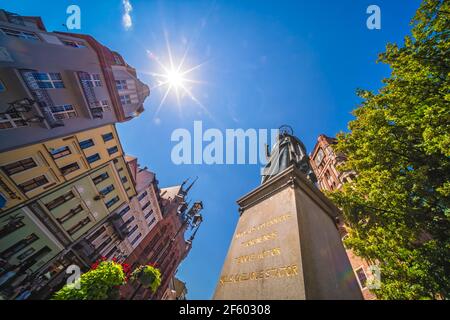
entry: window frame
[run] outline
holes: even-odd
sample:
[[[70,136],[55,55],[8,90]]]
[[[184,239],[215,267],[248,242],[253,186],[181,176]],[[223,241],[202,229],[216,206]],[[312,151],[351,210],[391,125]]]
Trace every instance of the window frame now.
[[[68,145],[56,148],[49,150],[49,152],[52,157],[52,159],[57,160],[65,157],[72,154],[72,153],[71,149]],[[68,154],[67,152],[68,150]]]
[[[50,110],[54,118],[59,120],[70,119],[78,117],[78,115],[76,109],[73,105],[69,104],[65,104],[63,105],[58,105],[52,106],[51,105]],[[61,111],[52,110],[57,108],[61,108],[65,109]]]
[[[50,182],[47,177],[46,175],[40,175],[40,176],[30,179],[18,185],[19,188],[22,192],[27,193],[32,191],[49,183]],[[36,185],[33,188],[29,189],[25,189],[24,184],[32,185]],[[42,181],[45,180],[45,181],[43,184]],[[40,179],[42,180],[37,180]]]
[[[20,160],[12,162],[9,163],[1,166],[2,170],[9,176],[11,176],[28,170],[34,168],[38,166],[34,158],[32,157],[27,157],[29,158],[24,158]],[[24,164],[22,163],[29,160],[31,160],[31,161],[34,165],[32,166],[27,165],[29,164]],[[16,165],[11,169],[5,168],[12,165]],[[12,172],[10,171],[14,170],[18,168],[22,168],[23,169],[16,171]]]
[[[41,41],[41,39],[36,33],[27,31],[19,30],[11,28],[5,27],[0,27],[0,30],[4,35],[14,37],[21,39],[36,41]],[[10,33],[12,32],[13,34]]]
[[[0,115],[0,130],[16,129],[17,128],[27,127],[30,125],[25,120],[21,114],[17,113],[7,113]],[[3,124],[8,124],[9,126],[4,127]]]
[[[363,265],[360,266],[354,269],[354,272],[361,290],[363,290],[367,289],[367,282],[368,278]],[[360,279],[358,274],[358,270],[362,270],[363,273],[365,278],[365,283],[363,288],[363,286]]]
[[[36,81],[40,89],[65,89],[65,85],[60,72],[33,72],[32,74]]]
[[[89,156],[86,157],[86,161],[87,160],[89,164],[91,164],[95,162],[100,160],[101,158],[99,153],[94,153],[96,154],[93,154]],[[96,159],[94,160],[90,161],[92,160],[90,160],[91,158],[94,159],[94,158]],[[98,157],[96,158],[95,157],[95,156]]]

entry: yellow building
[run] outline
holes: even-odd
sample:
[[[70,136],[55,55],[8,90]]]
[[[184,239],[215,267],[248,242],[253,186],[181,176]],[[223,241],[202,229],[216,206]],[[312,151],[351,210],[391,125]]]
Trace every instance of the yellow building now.
[[[85,240],[91,230],[104,222],[120,207],[127,203],[136,193],[131,174],[127,167],[123,156],[119,156],[67,182],[61,184],[9,210],[0,213],[0,249],[6,268],[20,273],[21,277],[28,275],[41,279],[46,284],[54,279],[61,278],[67,266],[74,263],[75,259],[81,258],[84,264],[96,259],[101,251]],[[102,239],[102,248],[115,239]],[[26,281],[26,277],[17,280]],[[1,297],[5,292],[0,292]]]
[[[0,210],[5,211],[36,197],[90,171],[99,167],[112,160],[123,156],[123,151],[114,125],[106,125],[101,127],[77,133],[72,135],[46,141],[6,152],[0,154],[0,192],[6,199],[6,205]],[[132,183],[124,182],[125,188],[130,187]]]

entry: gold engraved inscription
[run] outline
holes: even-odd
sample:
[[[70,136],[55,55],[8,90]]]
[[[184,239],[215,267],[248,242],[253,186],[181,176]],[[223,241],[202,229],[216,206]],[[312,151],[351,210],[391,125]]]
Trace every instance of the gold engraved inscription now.
[[[281,249],[279,248],[274,248],[269,250],[265,250],[261,252],[247,255],[240,256],[236,258],[235,259],[238,264],[247,262],[251,262],[257,260],[261,260],[265,258],[274,256],[281,255]]]
[[[271,232],[271,233],[263,235],[259,237],[243,242],[242,243],[243,246],[246,247],[252,246],[260,243],[276,239],[277,237],[277,232]]]
[[[251,233],[268,227],[279,223],[283,222],[292,217],[292,215],[290,214],[286,214],[279,216],[271,219],[261,224],[260,224],[242,232],[236,234],[235,238],[237,239],[243,236],[247,235]]]
[[[248,281],[255,281],[264,279],[275,278],[293,277],[298,275],[298,269],[297,265],[290,265],[288,266],[272,268],[267,269],[253,272],[236,274],[233,275],[223,276],[220,279],[220,285],[224,285],[228,283],[238,283]]]

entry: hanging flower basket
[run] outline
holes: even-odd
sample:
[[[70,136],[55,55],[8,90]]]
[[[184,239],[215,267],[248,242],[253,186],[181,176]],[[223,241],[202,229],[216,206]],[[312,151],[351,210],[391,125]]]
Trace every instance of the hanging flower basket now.
[[[161,274],[158,268],[151,265],[144,265],[135,269],[131,275],[132,279],[137,281],[144,287],[150,289],[154,294],[161,283]]]

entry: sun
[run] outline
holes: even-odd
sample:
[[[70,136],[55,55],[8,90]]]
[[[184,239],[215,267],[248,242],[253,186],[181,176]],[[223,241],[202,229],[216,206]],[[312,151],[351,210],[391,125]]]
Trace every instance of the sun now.
[[[210,116],[212,116],[207,109],[195,96],[192,91],[192,86],[196,84],[203,84],[204,82],[190,78],[190,73],[202,66],[207,62],[200,63],[191,67],[186,67],[185,64],[189,47],[185,51],[182,57],[178,61],[172,56],[172,52],[166,33],[167,59],[169,63],[164,63],[160,61],[159,57],[152,52],[148,50],[147,51],[148,58],[156,62],[159,68],[158,72],[145,72],[154,77],[158,84],[151,89],[155,89],[162,86],[165,90],[155,114],[155,118],[164,104],[169,94],[174,93],[179,111],[181,114],[181,100],[186,97],[190,98],[194,102],[201,107],[204,112]]]
[[[180,88],[184,86],[184,79],[182,73],[181,73],[177,70],[169,70],[169,71],[166,76],[167,76],[167,81],[169,85],[175,88]]]

